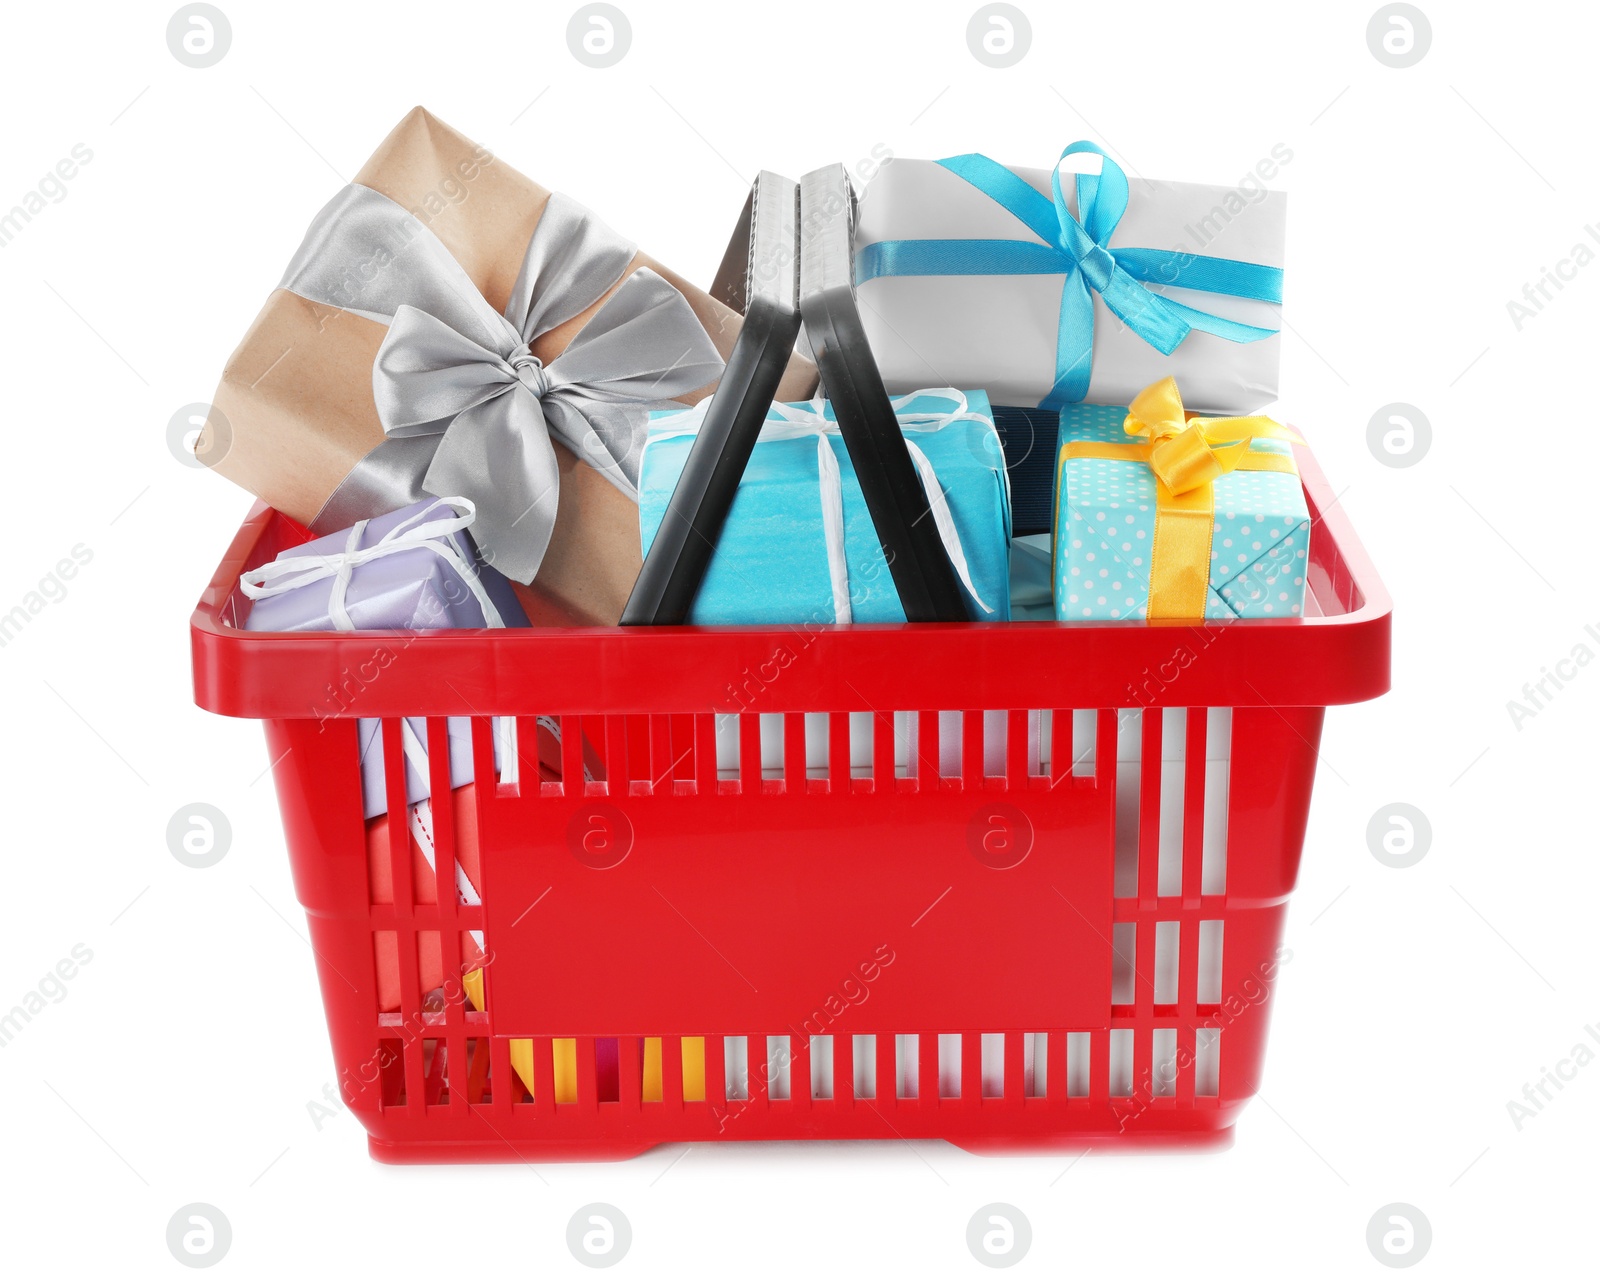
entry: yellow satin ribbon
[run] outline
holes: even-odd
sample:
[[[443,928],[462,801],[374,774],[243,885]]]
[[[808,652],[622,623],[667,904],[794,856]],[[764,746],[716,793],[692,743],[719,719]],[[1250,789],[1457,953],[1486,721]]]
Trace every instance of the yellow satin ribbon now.
[[[1233,471],[1298,472],[1292,455],[1251,449],[1256,438],[1297,441],[1288,429],[1265,416],[1204,418],[1185,413],[1176,380],[1169,376],[1141,391],[1132,402],[1124,422],[1125,433],[1145,440],[1136,443],[1068,442],[1061,447],[1057,477],[1058,498],[1063,487],[1065,463],[1077,457],[1145,462],[1155,475],[1157,492],[1155,526],[1150,552],[1150,580],[1147,619],[1194,622],[1204,619],[1210,584],[1211,543],[1214,521],[1214,480]]]

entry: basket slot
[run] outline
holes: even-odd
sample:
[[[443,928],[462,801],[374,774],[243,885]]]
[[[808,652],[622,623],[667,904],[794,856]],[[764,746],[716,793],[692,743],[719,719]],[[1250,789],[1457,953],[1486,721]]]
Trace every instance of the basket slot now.
[[[648,768],[648,779],[652,793],[671,793],[673,777],[675,755],[672,748],[672,719],[670,715],[657,714],[646,717],[649,755]]]
[[[760,713],[757,718],[759,722],[759,752],[761,781],[776,784],[766,789],[776,790],[781,788],[786,750],[785,742],[784,715],[780,713]]]
[[[937,745],[933,751],[922,750],[918,755],[929,768],[930,774],[936,774],[939,781],[948,783],[951,788],[959,787],[962,774],[962,759],[964,746],[963,713],[958,711],[943,711],[937,713],[938,728]]]
[[[649,760],[648,775],[650,791],[657,794],[673,794],[677,792],[677,782],[692,780],[688,765],[692,758],[692,740],[680,722],[684,717],[667,714],[656,714],[648,717]]]
[[[1127,1098],[1133,1096],[1134,1068],[1134,1030],[1125,1028],[1108,1030],[1105,1063],[1107,1094],[1111,1098]],[[1091,1093],[1096,1085],[1091,1071]]]
[[[1036,774],[1038,766],[1039,711],[1013,710],[1005,714],[1006,741],[1004,775],[1006,788],[1022,789],[1027,787],[1030,777]],[[1030,734],[1033,742],[1030,747]]]
[[[791,1096],[791,1077],[792,1059],[790,1038],[786,1035],[773,1035],[758,1039],[765,1058],[757,1086],[764,1100],[789,1100]]]
[[[603,1040],[585,1037],[566,1041],[571,1043],[575,1065],[575,1087],[573,1102],[586,1111],[594,1110],[600,1098],[598,1087],[597,1051],[602,1041],[610,1042],[614,1050],[616,1039]],[[558,1091],[558,1100],[562,1093]]]
[[[878,1040],[876,1035],[867,1034],[851,1036],[851,1047],[844,1054],[850,1065],[849,1074],[851,1081],[850,1090],[855,1100],[876,1100],[878,1089]]]
[[[503,1075],[503,1079],[494,1083],[491,1088],[494,1103],[503,1113],[511,1104],[523,1102],[529,1098],[528,1092],[510,1064],[510,1039],[492,1036],[486,1040],[491,1074]]]
[[[1131,1030],[1133,1046],[1133,1087],[1130,1093],[1135,1099],[1145,1102],[1150,1098],[1153,1080],[1153,1038],[1154,1030],[1141,1024],[1141,1027]]]
[[[979,1078],[980,1094],[983,1099],[1002,1098],[1005,1094],[1005,1035],[998,1033],[986,1033],[979,1036],[980,1073]]]
[[[1138,895],[1138,875],[1141,823],[1141,760],[1143,713],[1140,709],[1119,709],[1116,713],[1115,852],[1114,898],[1130,898]]]
[[[696,742],[695,716],[691,714],[674,714],[671,732],[673,755],[672,789],[675,793],[680,791],[691,792],[700,789],[695,785],[694,752]]]
[[[962,1065],[960,1079],[960,1098],[974,1104],[981,1103],[983,1091],[983,1035],[977,1032],[964,1031],[961,1035],[962,1042],[961,1047]]]
[[[718,729],[718,715],[701,713],[693,717],[694,741],[694,776],[697,791],[702,794],[713,793],[719,790]]]
[[[463,1115],[467,1111],[466,1106],[473,1104],[487,1104],[491,1102],[492,1091],[491,1076],[491,1055],[492,1051],[490,1039],[483,1037],[463,1037],[459,1043],[469,1056],[464,1092],[458,1093],[465,1097],[454,1101],[461,1105]]]
[[[444,1105],[448,1100],[448,1049],[444,1039],[426,1038],[421,1041],[420,1047],[424,1071],[424,1104],[431,1106]]]
[[[962,785],[965,789],[980,789],[988,772],[986,745],[988,741],[988,712],[966,711],[960,714],[961,731],[961,754],[959,771]]]
[[[924,711],[915,713],[916,733],[907,754],[908,776],[915,775],[920,789],[934,790],[939,788],[944,772],[945,713]]]
[[[1091,1034],[1087,1032],[1067,1033],[1059,1070],[1062,1076],[1062,1099],[1089,1099],[1091,1094],[1091,1078],[1092,1058]]]
[[[1224,921],[1219,919],[1201,921],[1198,926],[1196,965],[1196,1004],[1215,1005],[1221,1002],[1223,966]]]
[[[1207,1027],[1196,1029],[1194,1076],[1194,1092],[1197,1099],[1217,1098],[1219,1092],[1221,1033],[1219,1029]]]
[[[637,1112],[643,1097],[643,1086],[645,1082],[645,1040],[641,1038],[616,1038],[616,1091],[606,1096],[605,1083],[600,1083],[600,1101],[613,1098],[627,1112]],[[653,1067],[658,1075],[661,1070],[661,1041],[658,1037]]]
[[[1153,1099],[1167,1099],[1176,1097],[1178,1072],[1177,1057],[1177,1030],[1173,1028],[1158,1028],[1151,1031],[1152,1049],[1150,1094]]]
[[[875,1036],[876,1073],[875,1078],[875,1098],[885,1102],[897,1098],[899,1093],[898,1060],[899,1047],[896,1034],[883,1033]]]
[[[531,1093],[534,1106],[541,1115],[553,1114],[556,1102],[553,1055],[553,1040],[546,1038],[536,1038],[529,1041],[534,1075],[534,1088]]]
[[[442,934],[452,938],[457,931],[459,889],[456,883],[457,844],[454,801],[445,793],[451,790],[448,720],[437,717],[427,719],[425,733],[428,756],[428,790],[438,796],[429,799],[432,846],[434,865],[434,890]],[[443,948],[452,948],[454,943],[447,939]]]
[[[1206,789],[1211,763],[1208,757],[1209,710],[1192,709],[1187,712],[1185,750],[1186,760],[1183,790],[1184,823],[1181,852],[1181,894],[1189,906],[1199,901],[1203,871]]]
[[[762,790],[761,719],[757,714],[743,714],[738,717],[738,769],[741,793],[754,793]]]
[[[460,926],[461,889],[458,885],[457,842],[455,800],[448,794],[428,801],[435,875],[434,882],[438,930],[430,934],[438,947],[447,1022],[457,1031],[464,1025],[464,997],[460,983],[466,953]],[[429,792],[449,792],[451,788],[448,721],[435,716],[426,721]],[[458,1032],[453,1036],[458,1059],[465,1053],[465,1036]],[[411,834],[418,831],[407,820]],[[474,721],[474,731],[480,722]],[[435,987],[423,986],[424,991]]]
[[[893,1035],[894,1047],[894,1084],[895,1098],[901,1100],[916,1100],[919,1095],[921,1074],[919,1040],[918,1035],[912,1034]]]
[[[1159,770],[1159,817],[1157,879],[1156,895],[1164,897],[1182,895],[1186,778],[1186,745],[1188,734],[1188,711],[1183,708],[1164,708],[1161,713],[1161,762]]]
[[[568,796],[581,795],[585,790],[584,741],[583,718],[577,715],[565,715],[560,718],[561,734],[561,794]]]
[[[613,797],[630,794],[630,757],[628,749],[628,716],[618,714],[605,717],[605,747],[604,760],[606,771],[605,792]]]
[[[887,793],[895,790],[896,766],[896,720],[893,715],[883,712],[873,712],[871,768],[874,792]]]
[[[998,1036],[1003,1049],[1002,1094],[1006,1103],[1013,1107],[1021,1107],[1026,1095],[1031,1094],[1031,1083],[1033,1075],[1033,1061],[1032,1048],[1025,1044],[1025,1039],[1032,1037],[1019,1032],[1008,1032]]]
[[[919,1103],[926,1108],[935,1107],[941,1094],[942,1072],[940,1066],[937,1034],[924,1033],[910,1036],[915,1040],[911,1045],[916,1050],[917,1090]]]
[[[407,1115],[411,1117],[425,1116],[427,1104],[427,1080],[424,1051],[424,1043],[429,1040],[412,1035],[402,1041],[402,1064],[405,1082]],[[416,1013],[407,1013],[405,1019],[416,1020]]]
[[[684,1102],[707,1102],[709,1091],[720,1090],[721,1068],[717,1069],[717,1087],[713,1088],[710,1066],[711,1060],[710,1040],[703,1036],[680,1038],[678,1051],[681,1062],[681,1089]],[[720,1066],[720,1049],[717,1053]]]
[[[1210,708],[1206,714],[1206,762],[1202,837],[1201,892],[1205,895],[1222,895],[1226,886],[1233,713],[1231,708]]]
[[[1152,898],[1158,895],[1160,848],[1161,786],[1164,712],[1157,710],[1146,710],[1141,713],[1141,740],[1139,750],[1139,813],[1137,883],[1134,895],[1140,898]]]
[[[806,791],[809,766],[807,716],[802,713],[788,713],[783,716],[783,775],[786,792],[793,793]]]
[[[1137,935],[1137,945],[1135,985],[1135,1008],[1134,1015],[1141,1025],[1141,1039],[1153,1018],[1156,988],[1158,924],[1146,918],[1135,924]]]
[[[1177,1010],[1180,1021],[1191,1022],[1196,1018],[1199,1002],[1199,988],[1203,978],[1200,963],[1201,935],[1205,921],[1189,916],[1180,921],[1177,990]]]
[[[959,1099],[961,1094],[962,1059],[961,1052],[961,1035],[953,1033],[933,1035],[937,1080],[934,1088],[938,1099]]]
[[[378,1072],[380,1108],[384,1109],[402,1107],[407,1104],[407,1090],[403,1041],[396,1038],[382,1038],[378,1043],[374,1057]]]
[[[539,1050],[547,1050],[551,1056],[554,1069],[553,1098],[557,1105],[578,1104],[580,1100],[578,1073],[580,1041],[588,1041],[574,1038],[555,1038]],[[589,1100],[587,1107],[592,1107],[593,1100]],[[592,1073],[592,1053],[590,1059]]]
[[[1114,720],[1113,714],[1109,712],[1097,712],[1091,709],[1075,709],[1070,712],[1070,736],[1071,752],[1070,775],[1074,778],[1094,778],[1097,773],[1098,737],[1101,715]]]
[[[1112,1029],[1094,1030],[1088,1034],[1087,1097],[1092,1106],[1104,1106],[1112,1095],[1110,1087]]]
[[[727,1101],[725,1054],[725,1040],[719,1036],[706,1035],[703,1040],[704,1100],[715,1109],[723,1108]]]
[[[659,1062],[661,1077],[659,1093],[644,1092],[647,1097],[653,1094],[667,1112],[674,1113],[682,1109],[685,1096],[683,1074],[683,1050],[688,1040],[668,1036],[657,1040],[646,1040],[646,1059],[648,1063],[650,1042],[656,1042],[659,1050]]]
[[[750,1099],[749,1040],[745,1035],[725,1036],[722,1041],[722,1049],[724,1065],[724,1095],[728,1101],[738,1100],[743,1101]]]
[[[1177,1005],[1181,963],[1180,956],[1180,922],[1174,920],[1155,922],[1152,1001],[1157,1006]]]
[[[1113,972],[1111,988],[1111,1006],[1132,1006],[1136,1000],[1137,950],[1137,924],[1132,922],[1113,923]]]
[[[828,715],[828,750],[827,754],[829,786],[831,793],[847,792],[854,789],[853,778],[852,734],[851,729],[852,716],[848,713],[838,712]],[[870,730],[868,730],[866,746],[870,749]]]
[[[1024,1099],[1044,1098],[1054,1094],[1050,1071],[1052,1055],[1048,1034],[1040,1032],[1019,1034],[1026,1063],[1023,1084]]]
[[[807,1109],[811,1102],[812,1068],[810,1038],[803,1034],[794,1034],[786,1039],[788,1047],[788,1088],[786,1093],[796,1111]]]
[[[414,903],[414,884],[411,868],[411,846],[409,832],[405,830],[407,802],[406,763],[399,718],[386,718],[381,721],[380,728],[388,816],[392,898],[396,918],[410,918]],[[403,1003],[403,1010],[414,1011],[418,1005],[414,1002]]]
[[[810,1094],[813,1101],[833,1100],[838,1089],[836,1084],[837,1064],[835,1053],[835,1040],[833,1035],[807,1035],[807,1049],[809,1054]],[[838,1049],[845,1054],[845,1061],[848,1065],[848,1047]]]

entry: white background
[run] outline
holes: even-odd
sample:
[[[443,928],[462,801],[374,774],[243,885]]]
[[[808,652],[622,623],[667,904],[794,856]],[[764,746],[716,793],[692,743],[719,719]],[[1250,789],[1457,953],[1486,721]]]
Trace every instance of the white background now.
[[[1364,1235],[1375,1210],[1397,1200],[1422,1208],[1434,1229],[1428,1266],[1591,1263],[1600,1064],[1591,1065],[1518,1130],[1506,1105],[1600,1025],[1595,946],[1594,726],[1600,667],[1586,668],[1519,730],[1505,705],[1581,641],[1596,651],[1594,342],[1600,267],[1586,267],[1518,332],[1506,304],[1573,249],[1600,210],[1592,87],[1600,18],[1568,6],[1427,3],[1434,43],[1417,66],[1391,70],[1368,51],[1370,3],[1050,6],[1027,0],[1034,46],[1017,67],[990,70],[967,51],[972,4],[624,2],[634,45],[614,69],[580,66],[564,39],[572,5],[224,3],[234,44],[217,67],[190,70],[167,51],[168,4],[13,5],[0,48],[0,210],[17,201],[80,142],[94,159],[0,254],[7,547],[0,554],[0,612],[19,602],[78,543],[94,558],[0,655],[6,710],[0,1013],[81,942],[93,959],[4,1049],[3,1243],[16,1266],[175,1267],[163,1234],[174,1210],[197,1199],[221,1207],[234,1228],[226,1266],[568,1267],[567,1217],[595,1199],[621,1206],[635,1231],[627,1266],[974,1266],[963,1232],[976,1207],[1004,1199],[1032,1219],[1030,1266],[1376,1267]],[[707,284],[754,169],[801,173],[828,161],[984,151],[1004,161],[1043,167],[1072,139],[1099,140],[1141,175],[1231,184],[1282,141],[1295,155],[1273,184],[1292,193],[1281,417],[1306,431],[1396,599],[1393,693],[1379,702],[1331,711],[1263,1087],[1229,1152],[1212,1156],[978,1158],[940,1144],[667,1148],[622,1165],[399,1170],[374,1165],[347,1110],[317,1126],[307,1109],[335,1076],[257,725],[205,715],[192,705],[186,615],[251,500],[224,480],[174,461],[164,431],[179,406],[203,400],[316,211],[409,107],[420,102],[544,185],[571,193],[673,267]],[[224,809],[235,838],[220,865],[191,870],[167,851],[167,819],[193,800]],[[1367,447],[1368,419],[1398,399],[1432,420],[1433,447],[1413,468],[1385,467]],[[1368,852],[1368,818],[1394,800],[1422,809],[1434,839],[1420,864],[1394,870]]]

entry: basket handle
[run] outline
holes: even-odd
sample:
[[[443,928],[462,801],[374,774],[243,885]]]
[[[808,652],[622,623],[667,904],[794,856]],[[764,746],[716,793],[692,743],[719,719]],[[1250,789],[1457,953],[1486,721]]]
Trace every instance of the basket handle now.
[[[800,310],[818,365],[823,390],[831,403],[908,621],[964,622],[970,617],[962,584],[951,562],[861,324],[852,281],[855,195],[843,165],[835,164],[807,173],[800,185]]]
[[[763,170],[757,177],[712,287],[712,295],[743,315],[744,322],[622,616],[622,626],[680,625],[687,620],[740,482],[795,345],[799,330],[797,241],[798,187],[794,181]]]

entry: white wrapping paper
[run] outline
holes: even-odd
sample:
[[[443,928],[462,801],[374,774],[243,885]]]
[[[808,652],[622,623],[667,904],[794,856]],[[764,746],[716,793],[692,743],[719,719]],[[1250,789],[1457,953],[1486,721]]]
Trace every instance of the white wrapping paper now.
[[[934,382],[985,388],[994,404],[1036,407],[1055,383],[1062,275],[879,277],[857,288],[862,321],[890,393]],[[1194,330],[1169,358],[1128,330],[1096,294],[1093,369],[1086,402],[1123,405],[1148,384],[1167,375],[1176,376],[1191,410],[1245,414],[1277,398],[1280,334],[1244,344]],[[1129,204],[1106,246],[1170,250],[1282,268],[1287,195],[1279,191],[1148,180],[1129,175]],[[855,240],[856,253],[875,242],[898,240],[994,239],[1038,243],[1030,229],[987,194],[933,161],[894,158],[882,164],[860,200]],[[1220,317],[1277,331],[1281,326],[1278,304],[1148,283],[1150,291]],[[1076,199],[1067,171],[1095,171],[1099,159],[1079,154],[1062,174],[1070,210],[1077,214]],[[1014,173],[1049,198],[1050,169],[1011,168]]]

